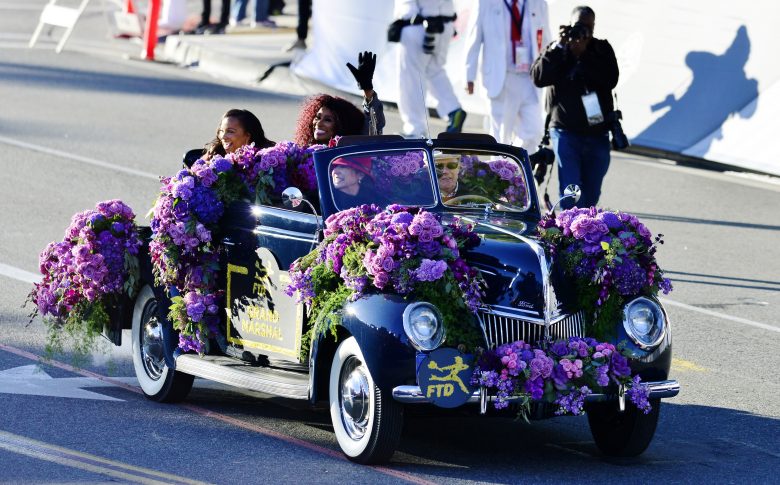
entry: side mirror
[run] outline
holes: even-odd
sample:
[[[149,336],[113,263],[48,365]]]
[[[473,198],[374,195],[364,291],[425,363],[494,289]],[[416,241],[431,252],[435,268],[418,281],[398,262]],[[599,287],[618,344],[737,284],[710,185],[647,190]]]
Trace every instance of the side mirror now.
[[[569,184],[564,190],[563,197],[560,198],[552,208],[548,211],[547,215],[552,214],[562,201],[569,198],[573,198],[575,204],[580,199],[581,195],[581,190],[579,186],[575,184]]]
[[[307,200],[303,195],[300,189],[292,186],[285,189],[282,193],[283,202],[286,207],[290,207],[297,208],[302,202],[306,203],[316,218],[317,222],[317,230],[312,240],[312,244],[309,253],[313,250],[319,242],[319,235],[322,231],[322,219],[318,215],[316,210],[312,203]]]
[[[283,200],[284,205],[288,207],[298,207],[305,199],[301,191],[296,187],[291,186],[285,189],[282,194]]]
[[[575,184],[569,184],[564,190],[564,194],[561,200],[568,198],[573,198],[575,203],[580,199],[581,195],[581,190],[579,186]]]

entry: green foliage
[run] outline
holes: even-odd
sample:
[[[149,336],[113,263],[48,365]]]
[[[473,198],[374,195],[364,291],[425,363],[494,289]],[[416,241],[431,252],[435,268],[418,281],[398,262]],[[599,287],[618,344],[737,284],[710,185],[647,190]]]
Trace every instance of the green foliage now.
[[[311,342],[325,334],[329,333],[335,338],[337,334],[337,327],[341,325],[343,308],[354,292],[347,288],[342,284],[338,284],[333,290],[324,292],[322,298],[315,298],[315,302],[310,309],[310,322],[313,322],[302,336],[300,356],[301,361],[305,361],[308,357]],[[336,275],[331,271],[331,275]]]
[[[472,351],[481,345],[483,338],[478,321],[474,314],[466,307],[455,279],[451,272],[447,272],[441,279],[433,282],[418,282],[412,297],[418,301],[426,301],[434,305],[442,314],[447,346],[454,347],[464,346],[466,351]]]
[[[44,318],[43,321],[47,329],[47,340],[44,349],[44,359],[50,360],[59,355],[64,355],[70,351],[72,365],[77,368],[82,367],[89,363],[91,354],[97,349],[98,340],[105,326],[110,325],[110,318],[106,310],[106,305],[102,298],[91,303],[83,302],[76,305],[66,318]]]

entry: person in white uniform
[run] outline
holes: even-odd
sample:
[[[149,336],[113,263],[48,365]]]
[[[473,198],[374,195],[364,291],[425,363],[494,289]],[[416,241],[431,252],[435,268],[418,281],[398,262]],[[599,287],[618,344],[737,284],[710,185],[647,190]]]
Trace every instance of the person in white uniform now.
[[[425,95],[428,89],[437,102],[437,112],[441,118],[448,117],[447,132],[460,132],[466,115],[455,94],[451,83],[444,68],[451,38],[454,34],[453,22],[455,18],[453,0],[395,0],[395,17],[402,27],[398,60],[399,84],[399,92],[398,108],[403,123],[402,134],[407,137],[422,137],[428,135],[427,131]]]
[[[467,93],[473,94],[480,52],[482,81],[490,101],[490,134],[502,143],[519,145],[533,153],[543,136],[544,126],[541,104],[543,91],[535,86],[529,74],[531,65],[543,48],[551,42],[547,0],[478,0],[470,18],[466,44]]]

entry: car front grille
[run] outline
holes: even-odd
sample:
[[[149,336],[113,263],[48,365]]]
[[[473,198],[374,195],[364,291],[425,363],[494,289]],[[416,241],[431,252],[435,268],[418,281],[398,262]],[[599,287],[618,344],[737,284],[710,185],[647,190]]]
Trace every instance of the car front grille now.
[[[480,314],[481,319],[484,324],[489,348],[521,340],[528,343],[535,343],[545,338],[545,328],[543,323],[524,320],[520,318],[516,318],[498,315],[484,309]],[[584,320],[582,311],[562,318],[550,325],[549,337],[554,340],[563,339],[575,336],[584,337]]]

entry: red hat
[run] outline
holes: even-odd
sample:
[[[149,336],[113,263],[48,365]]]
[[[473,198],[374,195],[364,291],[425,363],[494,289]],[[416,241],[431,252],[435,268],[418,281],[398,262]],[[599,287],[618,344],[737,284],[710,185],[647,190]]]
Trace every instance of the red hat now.
[[[345,158],[341,157],[336,159],[332,163],[333,166],[343,166],[351,168],[364,174],[372,178],[371,170],[372,164],[372,157],[357,157]]]

